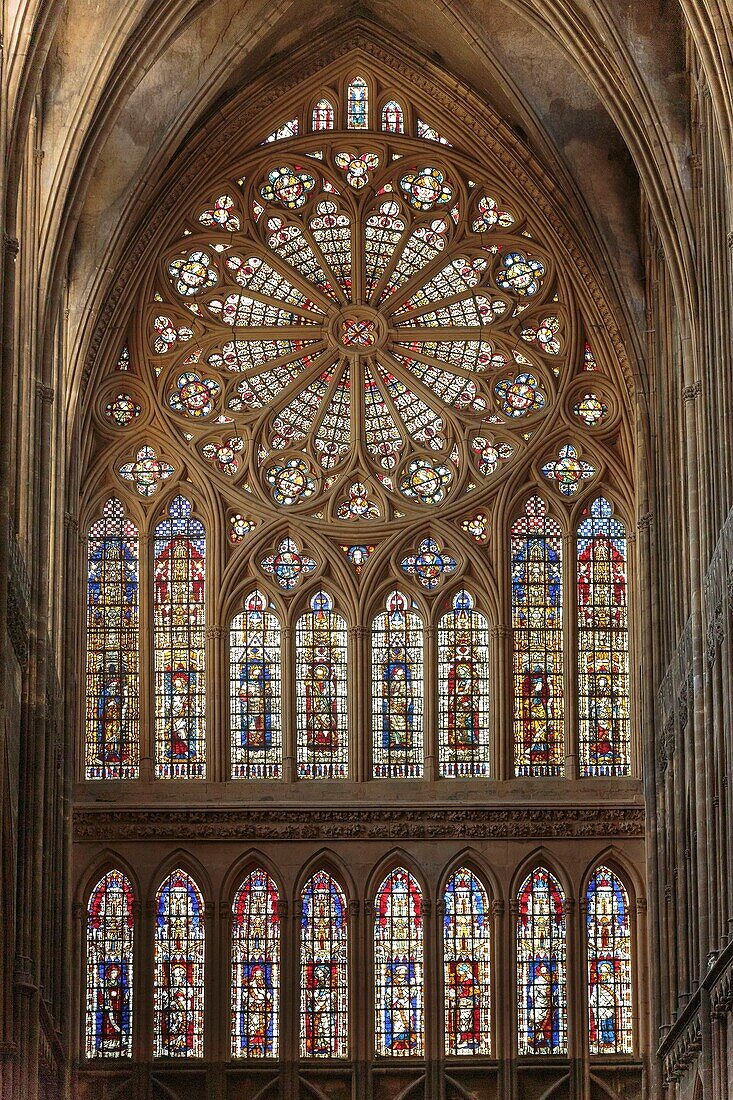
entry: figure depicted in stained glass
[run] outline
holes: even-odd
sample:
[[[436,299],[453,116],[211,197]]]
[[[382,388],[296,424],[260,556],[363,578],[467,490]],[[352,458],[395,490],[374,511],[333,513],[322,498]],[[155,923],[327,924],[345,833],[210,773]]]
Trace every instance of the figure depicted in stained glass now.
[[[397,868],[385,878],[376,896],[374,942],[375,972],[376,1054],[399,1056],[422,1055],[424,1042],[423,1027],[423,947],[422,896],[416,880],[403,868]]]
[[[356,76],[349,84],[347,88],[347,128],[352,129],[367,129],[369,124],[368,113],[368,85],[362,77]]]
[[[489,771],[488,750],[488,703],[489,681],[488,650],[488,624],[485,617],[474,609],[474,598],[463,589],[452,598],[449,609],[441,618],[438,625],[438,669],[439,681],[438,700],[440,772],[444,776],[487,775]]]
[[[85,1051],[87,1058],[119,1058],[132,1055],[133,896],[129,880],[119,871],[113,870],[106,873],[92,891],[87,908],[86,962],[87,972]]]
[[[302,1057],[348,1057],[348,940],[346,898],[338,882],[327,871],[319,871],[305,884],[301,899],[301,1006],[300,1051]]]
[[[232,1057],[237,1058],[264,1058],[277,1056],[279,1048],[278,1016],[279,1012],[280,931],[278,890],[272,878],[260,867],[250,873],[235,895],[232,910]]]
[[[445,1006],[445,1052],[450,1055],[489,1054],[491,1050],[490,1011],[490,932],[487,893],[477,876],[468,868],[461,868],[452,875],[444,892],[443,942]]]
[[[277,616],[269,610],[269,602],[263,593],[255,591],[245,599],[245,610],[232,620],[230,635],[230,673],[232,777],[278,778],[281,773],[282,724],[281,719],[281,689],[280,626]]]
[[[191,505],[184,497],[176,497],[170,505],[168,518],[156,527],[154,551],[154,618],[156,717],[156,776],[160,778],[184,778],[203,777],[205,773],[205,683],[204,676],[205,646],[205,536],[203,524],[191,517]]]
[[[203,1057],[204,962],[205,938],[203,900],[194,880],[182,870],[176,870],[161,883],[156,899],[154,1029],[154,1057]]]
[[[422,703],[423,697],[422,666],[422,622],[418,614],[412,610],[412,603],[402,592],[394,591],[387,597],[386,610],[375,617],[372,628],[374,758],[374,776],[390,775],[415,776],[422,774]]]
[[[556,775],[562,772],[564,756],[563,736],[562,601],[562,540],[559,525],[546,514],[546,505],[540,497],[531,497],[525,505],[525,515],[512,527],[512,619],[514,631],[515,756],[515,770],[518,775]]]
[[[612,516],[612,505],[602,496],[593,502],[578,529],[577,550],[579,738],[582,773],[588,775],[624,775],[630,772],[629,671],[627,599],[627,564],[626,533],[623,524]]]
[[[631,933],[628,895],[622,882],[609,868],[602,866],[596,869],[590,880],[586,895],[587,917],[589,1040],[591,1054],[629,1054],[633,1052],[631,953]]]
[[[331,597],[320,591],[310,600],[310,610],[299,619],[296,630],[297,644],[297,671],[298,773],[303,778],[347,777],[348,759],[346,695],[346,664],[347,642],[345,621],[334,612]]]
[[[137,527],[125,517],[121,503],[112,497],[105,505],[103,517],[90,527],[88,545],[86,731],[85,776],[90,779],[137,778],[139,759],[139,542]]]
[[[564,896],[559,883],[545,868],[537,868],[525,881],[519,892],[517,924],[517,992],[519,1054],[556,1054],[566,1052],[567,1017],[565,968],[566,964],[566,933]]]

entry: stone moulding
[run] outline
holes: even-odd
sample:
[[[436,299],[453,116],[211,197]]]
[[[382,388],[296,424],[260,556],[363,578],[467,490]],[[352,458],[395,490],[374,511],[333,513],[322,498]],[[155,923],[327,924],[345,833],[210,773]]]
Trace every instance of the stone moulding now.
[[[78,841],[139,840],[294,840],[299,839],[340,840],[386,839],[393,840],[473,839],[604,838],[644,836],[644,810],[640,806],[606,806],[595,808],[540,807],[511,809],[434,807],[430,809],[379,810],[375,809],[293,809],[138,810],[80,809],[74,812],[74,839]]]

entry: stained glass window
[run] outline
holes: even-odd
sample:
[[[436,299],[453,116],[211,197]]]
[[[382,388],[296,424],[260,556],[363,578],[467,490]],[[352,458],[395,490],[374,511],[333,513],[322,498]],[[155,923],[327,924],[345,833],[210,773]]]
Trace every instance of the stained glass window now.
[[[85,778],[90,779],[135,779],[139,772],[139,543],[137,527],[125,516],[120,500],[112,498],[105,503],[102,517],[90,527],[88,541],[87,586],[86,744],[85,759]]]
[[[423,935],[422,894],[418,883],[406,869],[399,867],[389,873],[378,890],[375,903],[374,952],[375,976],[375,1050],[377,1055],[404,1057],[424,1055],[424,1021]]]
[[[279,894],[275,882],[261,867],[250,872],[235,894],[232,909],[232,965],[231,1010],[232,1019],[231,1052],[233,1058],[258,1058],[277,1057],[279,1050],[280,946]]]
[[[517,925],[517,981],[518,1049],[520,1054],[564,1054],[567,1050],[566,960],[566,919],[564,894],[558,881],[547,869],[539,867],[529,875],[519,891]]]
[[[364,79],[358,76],[349,83],[347,90],[347,129],[368,129],[368,85]]]
[[[203,1056],[205,927],[203,898],[196,883],[186,872],[178,868],[163,881],[156,895],[156,907],[154,953],[154,1057],[186,1058]]]
[[[171,502],[167,518],[156,527],[154,547],[154,613],[156,778],[196,778],[205,776],[205,530],[203,524],[191,515],[191,503],[180,495]]]
[[[381,115],[381,127],[384,132],[403,134],[405,130],[404,114],[403,109],[400,103],[394,100],[391,100],[383,105]]]
[[[312,129],[315,131],[326,131],[334,129],[334,122],[335,114],[332,102],[326,98],[321,98],[314,106],[312,114]]]
[[[297,767],[299,778],[348,778],[347,658],[347,632],[345,620],[334,611],[332,598],[325,591],[319,591],[311,598],[309,608],[298,620],[296,630]]]
[[[272,610],[272,605],[265,594],[256,590],[245,599],[244,610],[232,619],[230,631],[230,710],[231,732],[231,778],[280,778],[282,766],[281,628],[279,620]]]
[[[487,891],[478,877],[468,868],[460,868],[449,879],[444,895],[443,940],[445,1013],[445,1053],[450,1055],[491,1054],[490,992],[491,975],[490,970],[491,934]]]
[[[301,971],[300,1055],[307,1058],[320,1057],[347,1058],[349,1051],[348,1014],[349,995],[348,982],[348,935],[346,898],[337,880],[325,870],[319,870],[308,880],[301,893]]]
[[[450,607],[440,619],[438,626],[438,701],[439,767],[442,777],[489,775],[489,650],[488,623],[484,615],[474,609],[474,598],[465,590],[461,590],[450,600]]]
[[[630,770],[629,664],[627,598],[627,544],[625,526],[612,515],[612,506],[603,496],[593,502],[579,525],[577,543],[578,661],[579,738],[581,773],[585,775],[628,775]]]
[[[387,597],[385,610],[376,616],[372,624],[372,714],[373,736],[373,773],[375,777],[420,777],[423,773],[423,627],[420,615],[415,611],[413,602],[404,594],[396,590]]]
[[[628,894],[621,880],[605,866],[600,866],[593,873],[586,893],[587,913],[588,990],[590,1054],[633,1054],[633,1038],[631,952],[631,931]]]
[[[111,870],[102,877],[91,893],[87,909],[86,953],[86,999],[85,1052],[87,1058],[117,1058],[130,1057],[132,1053],[132,1038],[134,898],[130,882],[119,870]]]
[[[515,770],[517,775],[545,776],[562,774],[564,766],[563,709],[562,535],[558,523],[547,515],[546,503],[537,495],[526,501],[525,513],[512,527],[511,547],[512,567],[512,597]]]

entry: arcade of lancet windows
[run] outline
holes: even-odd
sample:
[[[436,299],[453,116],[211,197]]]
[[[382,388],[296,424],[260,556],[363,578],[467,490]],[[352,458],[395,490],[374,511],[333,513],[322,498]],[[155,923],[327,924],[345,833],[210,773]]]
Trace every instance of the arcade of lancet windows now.
[[[237,888],[230,910],[231,1008],[231,1058],[236,1059],[276,1059],[280,1053],[283,954],[297,950],[300,970],[299,1047],[301,1059],[349,1058],[351,971],[373,974],[374,1054],[384,1057],[422,1057],[425,1052],[425,1011],[431,996],[443,1006],[445,1056],[496,1055],[492,1026],[492,961],[494,952],[490,894],[478,873],[466,865],[455,869],[445,881],[437,926],[426,930],[423,891],[419,879],[405,867],[396,866],[381,881],[373,901],[373,951],[366,959],[349,942],[349,903],[339,879],[325,867],[308,878],[298,896],[298,935],[290,941],[281,918],[282,900],[276,880],[262,867],[254,867]],[[205,1050],[205,901],[194,879],[180,867],[166,876],[156,893],[154,910],[153,1053],[156,1058],[202,1058]],[[552,872],[540,865],[521,883],[516,902],[516,1031],[520,1055],[567,1054],[568,1004],[567,912],[564,890]],[[134,957],[141,945],[135,941],[133,884],[120,870],[109,870],[93,888],[87,907],[85,1052],[88,1058],[126,1058],[132,1053],[133,991],[138,1001],[143,983],[134,980]],[[607,866],[599,865],[586,884],[585,918],[587,1041],[591,1055],[630,1054],[634,1052],[634,1000],[631,966],[632,932],[628,892],[621,878]],[[442,936],[442,972],[439,990],[430,990],[424,964],[426,935]]]
[[[511,779],[542,783],[637,776],[630,687],[631,443],[622,411],[625,381],[557,236],[527,204],[516,182],[422,118],[408,98],[367,74],[351,73],[316,92],[206,186],[184,212],[162,227],[160,253],[142,281],[125,340],[100,385],[92,414],[96,452],[86,490],[86,692],[79,774],[87,789],[129,792],[146,783],[184,800],[203,782],[227,784],[227,798],[276,797],[295,782],[328,795],[352,783],[409,790],[434,781],[459,792]],[[511,942],[496,942],[491,889],[469,863],[454,868],[441,886],[439,923],[426,919],[425,883],[405,864],[385,868],[367,904],[373,926],[367,940],[352,937],[350,890],[333,869],[312,867],[296,898],[297,923],[282,919],[287,906],[275,867],[252,866],[225,900],[230,929],[226,958],[208,955],[210,898],[183,866],[175,865],[154,893],[153,973],[141,974],[141,934],[131,877],[111,864],[87,898],[84,1050],[88,1059],[130,1058],[135,1019],[152,1020],[141,1042],[158,1058],[204,1058],[207,1045],[207,971],[227,982],[232,1060],[279,1059],[286,1020],[285,960],[297,961],[299,1058],[348,1059],[352,1053],[354,975],[372,975],[371,1039],[376,1057],[424,1057],[429,1005],[442,1006],[446,1057],[499,1056],[492,981],[499,958],[516,962],[513,1054],[567,1054],[572,997],[583,997],[586,1049],[593,1055],[636,1054],[629,892],[618,872],[600,864],[582,886],[583,960],[566,950],[571,916],[559,878],[545,864],[525,873],[514,894]],[[439,977],[425,964],[439,956]]]

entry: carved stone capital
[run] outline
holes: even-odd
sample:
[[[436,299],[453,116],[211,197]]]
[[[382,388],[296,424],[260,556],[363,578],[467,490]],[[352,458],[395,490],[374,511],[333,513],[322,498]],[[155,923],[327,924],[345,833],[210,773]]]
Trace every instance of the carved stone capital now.
[[[637,526],[639,530],[647,530],[652,527],[653,519],[653,513],[647,512],[639,517],[637,521]]]
[[[700,380],[694,381],[694,383],[683,388],[682,393],[682,399],[684,403],[696,400],[701,393],[702,387]]]
[[[53,388],[45,385],[40,382],[36,382],[36,393],[43,404],[52,404],[55,397],[55,392]]]
[[[4,246],[7,254],[10,259],[15,260],[19,252],[19,242],[18,238],[4,234]]]
[[[220,626],[212,625],[206,628],[206,636],[208,639],[217,640],[221,639],[224,635],[224,630]]]
[[[359,899],[351,899],[348,903],[348,914],[351,919],[354,919],[358,917],[360,912],[361,906]]]
[[[491,627],[490,632],[491,638],[501,640],[505,639],[511,635],[511,629],[508,625],[498,624]]]

